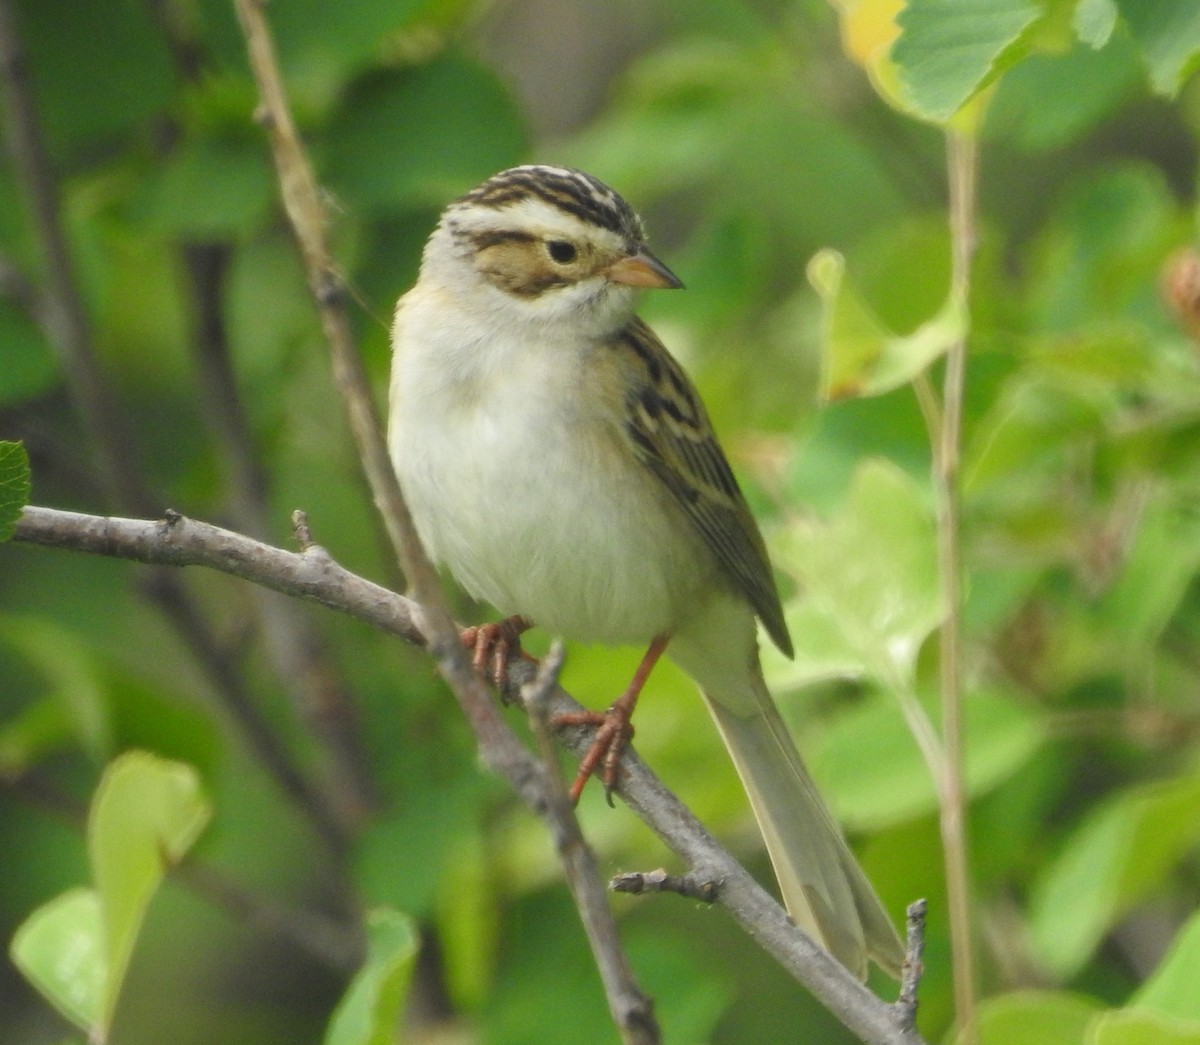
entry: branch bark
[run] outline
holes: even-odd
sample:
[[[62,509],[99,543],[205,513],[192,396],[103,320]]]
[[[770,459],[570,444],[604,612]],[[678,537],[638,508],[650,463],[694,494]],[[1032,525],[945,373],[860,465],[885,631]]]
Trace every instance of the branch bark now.
[[[343,289],[326,236],[323,198],[291,114],[262,0],[234,0],[261,101],[259,116],[268,134],[284,206],[295,237],[328,343],[334,378],[371,492],[412,590],[420,604],[423,636],[442,676],[449,684],[474,731],[485,763],[506,777],[530,807],[541,816],[556,839],[570,834],[570,819],[555,800],[549,770],[530,756],[497,712],[484,685],[469,662],[447,610],[438,577],[423,550],[397,481],[371,390],[352,337]],[[630,1045],[650,1045],[659,1040],[657,1027],[629,977],[605,977],[609,1006],[623,1040]],[[589,939],[600,970],[619,968],[624,960],[617,946],[618,935],[611,911],[605,904],[602,910],[581,911],[591,929],[607,921],[603,932],[589,932]],[[577,894],[593,891],[587,861],[564,860],[564,867]]]
[[[30,506],[18,522],[13,540],[167,566],[202,565],[292,596],[308,599],[356,618],[384,632],[428,648],[432,643],[426,612],[415,602],[347,571],[315,543],[298,552],[288,552],[223,529],[174,514],[157,521],[105,518]],[[897,1006],[880,1000],[792,923],[780,905],[746,872],[631,749],[621,761],[624,771],[615,792],[683,862],[694,879],[718,883],[718,900],[754,939],[867,1045],[922,1045],[923,1040],[911,1025],[912,998]],[[539,815],[546,816],[546,767],[521,746],[485,692],[490,724],[479,736],[484,763],[504,777]],[[581,711],[581,705],[556,685],[537,697],[547,716]],[[509,671],[505,693],[519,697],[524,687],[534,682],[538,668],[527,660],[514,659]],[[565,727],[556,737],[578,755],[591,745],[590,727]]]

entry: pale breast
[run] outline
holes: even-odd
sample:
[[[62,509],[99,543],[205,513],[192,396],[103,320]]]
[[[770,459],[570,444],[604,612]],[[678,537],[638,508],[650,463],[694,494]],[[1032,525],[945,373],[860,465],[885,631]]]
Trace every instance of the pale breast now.
[[[602,384],[614,376],[583,353],[573,360],[551,351],[534,351],[527,345],[478,381],[449,383],[398,357],[394,380],[395,411],[390,441],[401,482],[423,540],[469,592],[507,614],[522,613],[550,632],[572,638],[607,643],[646,643],[656,635],[673,631],[711,579],[713,560],[658,482],[630,453],[618,425],[623,405]]]

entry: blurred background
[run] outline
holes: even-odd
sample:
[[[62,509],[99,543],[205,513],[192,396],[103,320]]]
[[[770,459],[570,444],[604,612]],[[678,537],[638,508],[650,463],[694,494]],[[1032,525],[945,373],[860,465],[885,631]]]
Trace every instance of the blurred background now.
[[[905,609],[886,634],[911,652],[906,687],[936,707],[936,609],[929,437],[912,389],[821,404],[822,304],[804,276],[813,253],[833,246],[881,325],[905,334],[941,308],[950,282],[942,132],[889,107],[843,50],[838,9],[823,0],[496,0],[274,0],[268,8],[293,106],[327,192],[333,239],[351,291],[362,354],[383,397],[389,316],[442,206],[492,172],[528,160],[582,166],[617,188],[645,217],[654,247],[689,290],[646,299],[642,312],[695,377],[782,572],[800,658],[767,666],[800,745],[890,910],[923,895],[932,903],[920,1026],[932,1042],[951,1028],[949,955],[936,794],[886,678],[844,636],[884,598]],[[1059,3],[1032,53],[993,87],[981,133],[980,241],[974,278],[965,449],[968,722],[974,917],[985,998],[1031,988],[1073,991],[1084,1011],[1126,1005],[1162,960],[1200,896],[1197,668],[1200,663],[1200,378],[1193,335],[1197,292],[1177,251],[1192,244],[1200,96],[1194,83],[1171,102],[1152,93],[1137,45],[1121,28],[1098,50],[1076,42]],[[215,813],[186,868],[153,900],[111,1037],[121,1044],[318,1043],[362,947],[363,910],[387,904],[416,918],[423,940],[401,1041],[446,1043],[605,1042],[616,1040],[575,914],[542,827],[478,764],[471,735],[425,658],[359,624],[196,570],[169,572],[7,543],[0,558],[0,939],[51,897],[90,879],[82,822],[103,767],[121,750],[143,748],[198,767]],[[2,0],[28,64],[28,99],[47,153],[37,173],[54,213],[39,220],[21,166],[14,78],[5,80],[7,156],[0,166],[0,438],[25,441],[36,505],[156,518],[168,507],[289,547],[292,509],[305,508],[316,539],[350,570],[401,586],[354,458],[308,290],[284,222],[233,5],[225,0]],[[670,1042],[852,1041],[722,913],[673,897],[613,897],[626,943]],[[766,884],[771,874],[736,778],[689,682],[664,664],[638,711],[638,750]],[[677,863],[631,815],[590,792],[580,812],[605,874]],[[71,1041],[69,1028],[6,961],[0,963],[0,1045]],[[639,652],[571,648],[564,685],[600,708],[624,687]],[[66,259],[47,256],[46,225],[61,227]],[[857,579],[848,599],[827,597],[845,571]],[[460,620],[488,612],[458,599]]]

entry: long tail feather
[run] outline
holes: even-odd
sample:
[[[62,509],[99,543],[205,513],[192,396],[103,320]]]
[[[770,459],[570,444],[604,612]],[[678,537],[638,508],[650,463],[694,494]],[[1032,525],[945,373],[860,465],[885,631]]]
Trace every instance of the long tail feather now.
[[[869,958],[897,977],[905,954],[897,932],[810,778],[762,677],[756,672],[745,677],[754,694],[703,694],[744,784],[767,845],[786,906],[793,919],[861,979],[865,979]]]

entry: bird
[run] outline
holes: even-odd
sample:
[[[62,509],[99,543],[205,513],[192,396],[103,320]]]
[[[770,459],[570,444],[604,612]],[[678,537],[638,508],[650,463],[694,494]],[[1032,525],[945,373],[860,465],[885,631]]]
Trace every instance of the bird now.
[[[680,279],[650,251],[642,219],[620,195],[594,176],[573,168],[533,164],[500,171],[446,206],[424,249],[416,282],[398,301],[393,324],[387,446],[423,547],[469,594],[506,615],[502,623],[463,633],[476,647],[478,667],[492,644],[504,655],[530,626],[591,644],[637,645],[648,650],[627,691],[605,712],[580,716],[601,726],[571,793],[575,799],[591,771],[602,770],[607,790],[617,785],[619,755],[630,735],[633,706],[656,661],[665,653],[697,683],[747,792],[791,919],[862,981],[871,961],[897,976],[905,955],[894,925],[815,787],[762,676],[756,622],[788,657],[794,652],[764,542],[692,380],[635,310],[640,291],[682,288]]]

